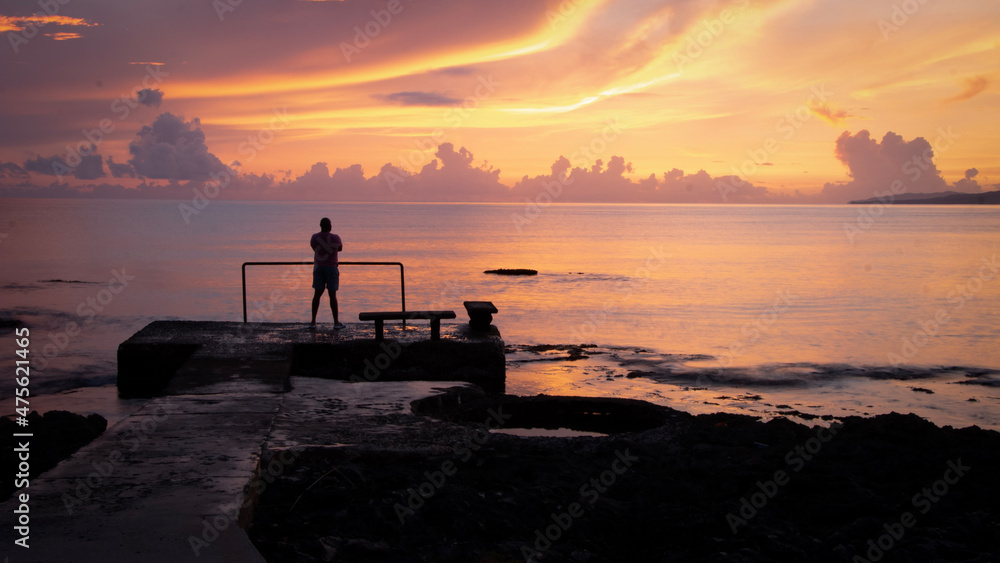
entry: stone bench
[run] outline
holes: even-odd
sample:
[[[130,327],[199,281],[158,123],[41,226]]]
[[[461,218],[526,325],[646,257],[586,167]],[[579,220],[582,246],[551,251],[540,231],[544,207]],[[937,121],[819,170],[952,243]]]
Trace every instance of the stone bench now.
[[[440,323],[441,319],[452,319],[456,318],[456,312],[448,310],[441,310],[439,311],[410,311],[372,312],[363,312],[359,313],[359,320],[364,321],[374,321],[376,330],[376,340],[384,340],[384,320],[407,320],[426,319],[430,321],[431,333],[431,340],[440,340]]]
[[[484,330],[488,328],[492,321],[492,315],[498,312],[494,304],[488,301],[466,301],[463,303],[470,318],[470,326],[477,330]]]

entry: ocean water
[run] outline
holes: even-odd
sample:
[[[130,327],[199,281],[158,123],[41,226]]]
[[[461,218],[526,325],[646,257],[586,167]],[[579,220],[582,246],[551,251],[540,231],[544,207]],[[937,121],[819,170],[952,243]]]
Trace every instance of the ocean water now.
[[[405,263],[407,309],[452,308],[464,318],[463,300],[490,300],[499,308],[495,321],[511,350],[508,391],[521,394],[566,393],[639,397],[695,412],[725,410],[770,416],[783,410],[836,415],[910,410],[942,424],[1000,426],[1000,263],[1000,209],[986,206],[890,206],[877,209],[855,206],[560,205],[529,209],[519,204],[357,204],[212,201],[195,215],[184,216],[177,201],[7,199],[0,206],[0,316],[19,319],[33,330],[32,392],[42,395],[114,384],[116,346],[153,319],[242,320],[240,266],[243,261],[310,261],[309,237],[327,215],[344,241],[343,261],[399,261]],[[249,269],[248,297],[251,320],[267,322],[309,321],[311,269],[307,265]],[[399,308],[398,268],[342,266],[339,298],[343,320],[351,322],[360,311]],[[537,345],[594,344],[586,358],[560,360],[562,352]],[[0,359],[13,366],[13,332],[0,332]],[[538,276],[508,277],[483,274],[492,268],[533,268]],[[319,321],[332,321],[324,298]],[[5,403],[13,394],[13,385],[0,388]]]

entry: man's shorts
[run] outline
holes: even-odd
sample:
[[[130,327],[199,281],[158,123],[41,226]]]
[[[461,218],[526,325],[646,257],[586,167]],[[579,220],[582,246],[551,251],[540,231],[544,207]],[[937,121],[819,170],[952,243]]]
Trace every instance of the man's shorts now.
[[[337,267],[323,266],[314,266],[313,279],[312,288],[322,291],[328,287],[330,291],[337,291],[339,288],[339,271]]]

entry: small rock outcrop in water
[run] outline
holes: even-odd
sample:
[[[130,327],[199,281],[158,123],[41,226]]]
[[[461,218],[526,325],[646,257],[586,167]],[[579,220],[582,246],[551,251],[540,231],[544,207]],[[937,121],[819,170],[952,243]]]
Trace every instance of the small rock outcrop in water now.
[[[0,330],[10,330],[22,327],[25,325],[21,320],[17,319],[7,318],[0,318]]]
[[[49,411],[43,416],[35,412],[29,413],[27,426],[21,428],[12,419],[0,418],[0,463],[3,467],[13,469],[18,467],[17,438],[12,434],[29,432],[33,434],[30,440],[29,474],[32,479],[50,469],[67,457],[102,434],[107,429],[107,420],[96,414],[84,416],[64,411]],[[0,501],[6,499],[15,491],[14,480],[5,478],[0,486]]]
[[[506,275],[519,276],[524,276],[537,275],[539,271],[531,269],[494,269],[483,271],[487,274]]]

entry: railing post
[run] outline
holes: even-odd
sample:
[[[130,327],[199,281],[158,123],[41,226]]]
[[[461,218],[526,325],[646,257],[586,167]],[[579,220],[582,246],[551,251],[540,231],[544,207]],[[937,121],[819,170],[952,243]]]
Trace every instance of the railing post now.
[[[243,317],[243,323],[247,323],[247,316],[246,293],[246,269],[247,263],[242,264],[242,295]]]

